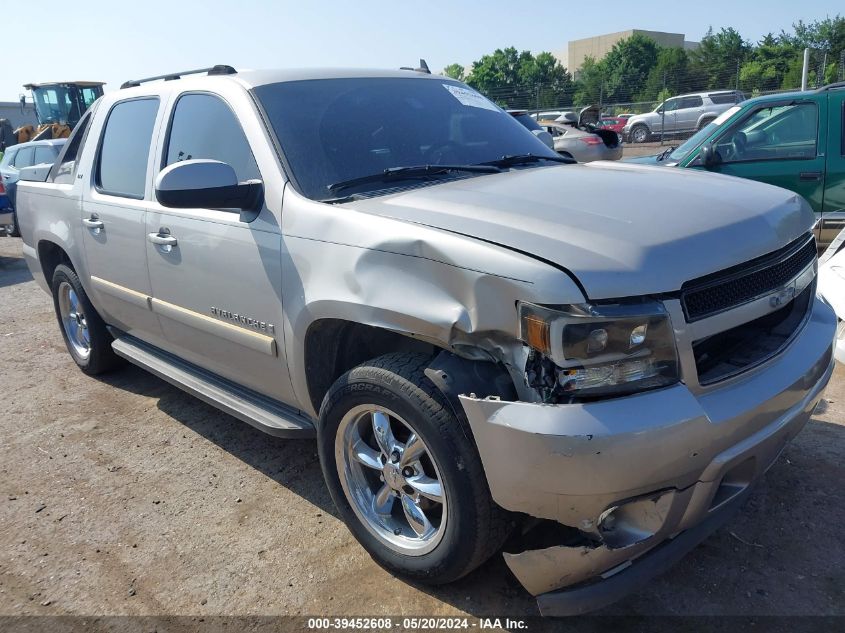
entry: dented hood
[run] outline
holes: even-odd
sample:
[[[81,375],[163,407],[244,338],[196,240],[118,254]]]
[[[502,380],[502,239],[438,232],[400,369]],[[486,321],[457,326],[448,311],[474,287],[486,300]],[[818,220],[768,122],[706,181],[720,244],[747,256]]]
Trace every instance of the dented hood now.
[[[348,203],[353,209],[443,229],[514,249],[564,267],[581,282],[590,300],[677,291],[685,281],[724,269],[778,249],[812,228],[815,217],[807,202],[790,191],[752,181],[691,170],[679,170],[613,162],[598,162],[585,165],[557,165],[513,170],[499,174],[478,176]]]

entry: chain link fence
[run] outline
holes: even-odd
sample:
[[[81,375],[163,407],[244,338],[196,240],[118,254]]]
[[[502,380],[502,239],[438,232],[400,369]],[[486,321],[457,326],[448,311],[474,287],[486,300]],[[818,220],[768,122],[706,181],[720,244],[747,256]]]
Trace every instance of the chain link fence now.
[[[748,60],[724,63],[718,69],[697,67],[680,74],[664,73],[656,100],[608,100],[606,96],[610,91],[606,81],[593,82],[592,93],[579,84],[577,73],[575,82],[568,86],[541,84],[493,87],[482,91],[486,96],[506,109],[523,110],[536,115],[551,118],[564,112],[573,111],[592,105],[598,105],[603,117],[614,118],[654,112],[668,99],[691,93],[738,93],[737,101],[758,96],[800,90],[802,81],[803,51],[798,51],[794,59],[788,60],[788,68],[781,77],[772,77],[765,67],[745,64]],[[845,81],[845,50],[834,52],[810,48],[807,89],[818,88],[828,83]],[[670,131],[670,126],[664,124],[661,130],[648,138],[661,144],[685,140],[697,131],[695,127]],[[647,87],[641,83],[621,81],[617,78],[612,88],[613,93],[633,96],[642,94]]]

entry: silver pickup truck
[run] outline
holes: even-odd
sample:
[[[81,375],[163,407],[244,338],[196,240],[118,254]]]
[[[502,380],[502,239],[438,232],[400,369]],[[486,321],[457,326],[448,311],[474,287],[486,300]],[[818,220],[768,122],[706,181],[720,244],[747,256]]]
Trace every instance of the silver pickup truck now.
[[[800,196],[768,185],[716,175],[619,163],[572,164],[549,149],[505,112],[463,83],[418,71],[238,71],[221,67],[130,82],[96,102],[78,125],[46,179],[19,184],[18,210],[27,264],[52,300],[70,355],[84,373],[100,374],[128,360],[272,435],[316,438],[325,479],[341,518],[379,565],[419,582],[446,583],[469,573],[507,543],[506,563],[547,615],[576,614],[610,603],[667,567],[724,523],[810,416],[831,374],[835,314],[815,293],[817,263],[812,211]]]

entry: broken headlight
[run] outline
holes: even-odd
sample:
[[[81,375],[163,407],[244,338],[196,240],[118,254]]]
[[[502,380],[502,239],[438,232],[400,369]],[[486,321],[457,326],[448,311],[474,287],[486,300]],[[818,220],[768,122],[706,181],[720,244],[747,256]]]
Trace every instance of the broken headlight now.
[[[642,302],[630,304],[598,305],[583,304],[554,309],[527,303],[519,303],[520,338],[548,361],[528,370],[530,383],[535,382],[547,401],[551,395],[558,401],[565,398],[616,396],[673,384],[679,380],[678,361],[673,332],[668,315],[659,302]]]

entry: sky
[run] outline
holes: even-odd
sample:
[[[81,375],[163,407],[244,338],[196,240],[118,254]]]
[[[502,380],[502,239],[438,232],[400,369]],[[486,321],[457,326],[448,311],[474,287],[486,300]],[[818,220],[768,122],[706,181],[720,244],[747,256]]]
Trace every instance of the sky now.
[[[78,0],[64,3],[58,15],[30,16],[29,28],[18,28],[15,22],[2,29],[5,61],[0,72],[0,101],[17,101],[25,83],[56,80],[95,80],[107,82],[106,91],[115,90],[127,79],[224,64],[244,69],[327,66],[391,68],[416,65],[422,56],[435,73],[454,61],[466,66],[488,52],[509,46],[534,52],[563,50],[569,40],[636,28],[685,34],[687,40],[699,41],[709,27],[734,26],[748,40],[755,41],[767,33],[790,28],[796,20],[812,21],[845,12],[842,0],[675,1],[636,0],[589,2],[554,0],[472,0],[349,0],[203,0],[146,0],[124,1]],[[28,5],[17,0],[0,0],[0,17],[16,15]]]

